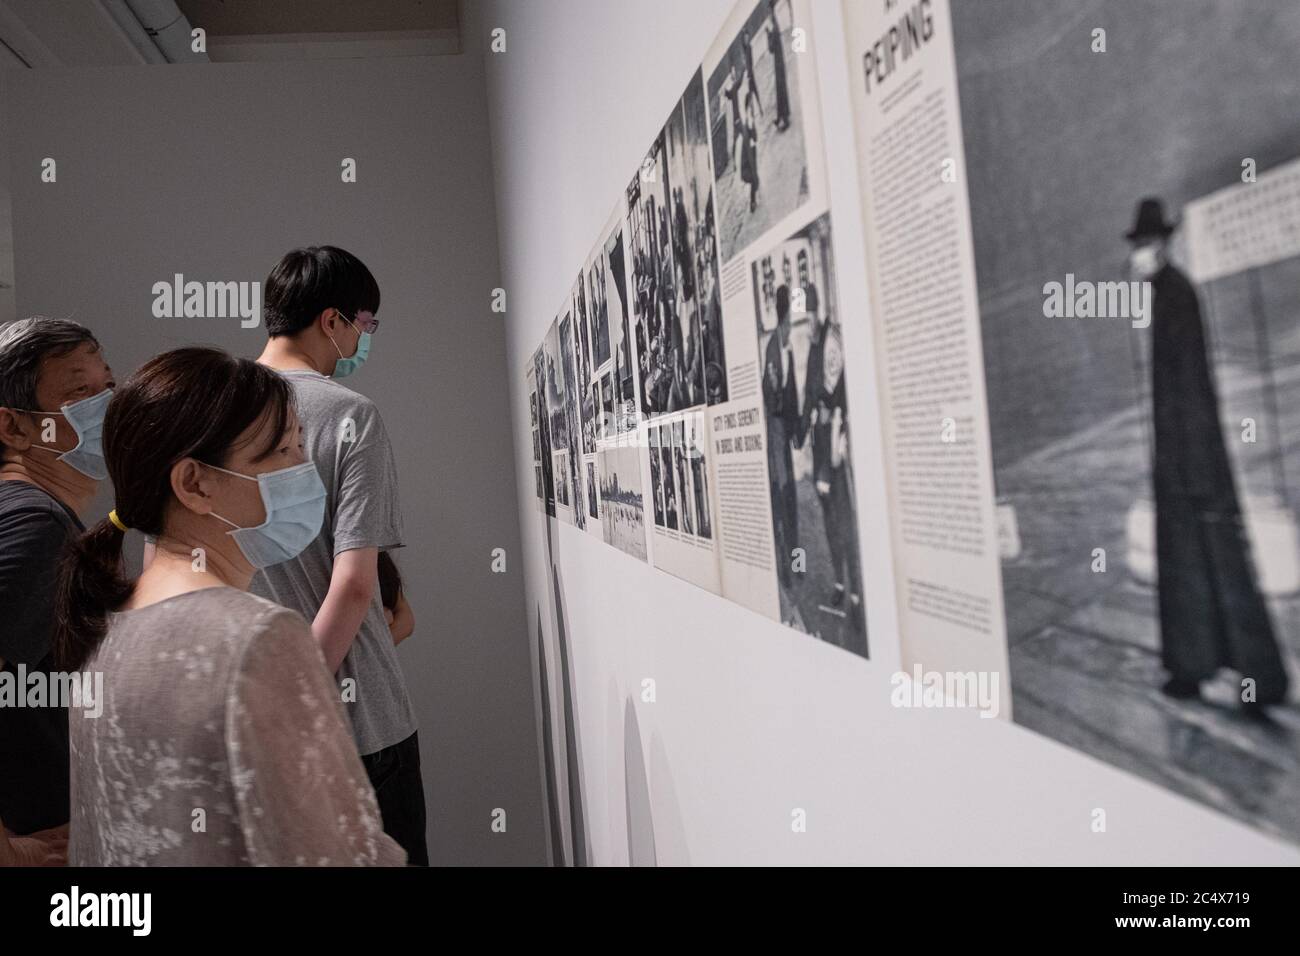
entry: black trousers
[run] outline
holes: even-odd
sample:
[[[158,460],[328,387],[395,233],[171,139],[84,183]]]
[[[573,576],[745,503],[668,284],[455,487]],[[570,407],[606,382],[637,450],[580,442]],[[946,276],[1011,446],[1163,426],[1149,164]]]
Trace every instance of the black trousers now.
[[[409,866],[428,866],[426,838],[426,813],[417,732],[402,741],[361,758],[375,792],[382,818],[384,831],[407,851]]]

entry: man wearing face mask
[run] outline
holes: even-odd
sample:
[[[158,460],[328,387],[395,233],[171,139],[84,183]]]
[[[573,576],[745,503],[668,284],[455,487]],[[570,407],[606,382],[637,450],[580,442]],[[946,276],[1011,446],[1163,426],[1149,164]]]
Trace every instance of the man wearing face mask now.
[[[293,559],[267,567],[256,575],[249,590],[300,612],[310,623],[327,665],[348,691],[344,697],[358,749],[377,795],[385,830],[406,850],[412,865],[427,865],[424,798],[415,717],[381,603],[377,577],[378,552],[402,547],[402,526],[393,450],[375,403],[339,382],[363,365],[378,327],[379,287],[365,264],[344,249],[322,246],[293,250],[281,259],[264,283],[264,317],[269,340],[258,361],[280,372],[293,386],[305,447],[328,491],[322,533]]]
[[[1230,668],[1256,683],[1252,707],[1279,703],[1285,699],[1288,681],[1266,606],[1257,585],[1222,428],[1197,294],[1187,276],[1168,261],[1168,242],[1176,226],[1166,221],[1160,200],[1148,197],[1140,202],[1134,226],[1125,234],[1132,246],[1130,265],[1135,280],[1150,282],[1152,294],[1151,338],[1154,502],[1156,513],[1157,586],[1163,663],[1170,676],[1162,690],[1172,698],[1198,697],[1200,682],[1213,676],[1219,668]]]
[[[93,333],[70,320],[34,317],[0,327],[0,605],[4,618],[0,628],[0,664],[20,694],[25,693],[33,673],[52,671],[51,645],[56,571],[65,544],[84,529],[78,513],[85,512],[106,472],[100,441],[104,413],[115,382]],[[48,706],[0,706],[0,818],[14,834],[28,834],[65,825],[69,819],[69,763],[67,710]]]

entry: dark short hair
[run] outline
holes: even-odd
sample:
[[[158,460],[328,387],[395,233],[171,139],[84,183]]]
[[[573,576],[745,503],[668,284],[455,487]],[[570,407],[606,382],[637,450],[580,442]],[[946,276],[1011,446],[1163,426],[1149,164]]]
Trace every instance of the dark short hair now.
[[[90,343],[98,347],[98,343],[89,329],[69,319],[35,316],[0,326],[0,407],[37,410],[37,390],[40,368],[45,359],[67,354],[83,343]]]
[[[330,246],[314,246],[293,250],[282,257],[268,276],[263,288],[263,313],[267,333],[270,337],[295,335],[308,327],[320,313],[329,308],[336,308],[352,320],[359,311],[379,312],[380,290],[374,276],[361,260],[345,250]]]

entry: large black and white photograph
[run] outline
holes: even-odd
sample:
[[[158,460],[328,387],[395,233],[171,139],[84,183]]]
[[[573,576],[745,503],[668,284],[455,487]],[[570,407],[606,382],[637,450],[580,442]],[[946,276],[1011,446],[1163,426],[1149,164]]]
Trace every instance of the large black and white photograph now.
[[[673,261],[678,279],[678,309],[686,315],[691,338],[702,346],[705,396],[709,405],[726,401],[728,396],[719,275],[713,177],[711,165],[702,73],[697,70],[665,127],[667,187],[671,203],[671,237]]]
[[[646,530],[640,448],[634,444],[605,446],[598,454],[598,473],[601,520],[605,542],[642,561],[647,561]]]
[[[800,83],[812,80],[799,74],[803,54],[793,48],[794,15],[791,0],[759,0],[709,76],[707,86],[713,166],[717,184],[720,258],[724,264],[803,203],[810,195],[809,170]]]
[[[868,656],[851,455],[843,341],[831,245],[830,216],[825,214],[751,262],[751,272],[766,429],[766,446],[775,556],[782,622],[861,656]]]
[[[648,417],[696,406],[705,403],[705,364],[698,310],[686,308],[687,302],[676,262],[671,229],[671,202],[668,190],[670,177],[666,160],[666,134],[661,131],[626,191],[629,243],[631,251],[631,279],[642,412]],[[694,284],[693,275],[684,281]]]
[[[1300,177],[1299,72],[1285,68],[1300,41],[1300,5],[1279,0],[1237,4],[1042,1],[952,4],[998,507],[1014,719],[1019,723],[1263,829],[1300,840],[1300,721],[1295,678],[1300,649],[1300,557],[1295,510],[1300,494],[1300,254],[1296,231]],[[1084,10],[1110,33],[1105,59],[1061,30]],[[1075,292],[1062,310],[1049,300],[1063,289]]]

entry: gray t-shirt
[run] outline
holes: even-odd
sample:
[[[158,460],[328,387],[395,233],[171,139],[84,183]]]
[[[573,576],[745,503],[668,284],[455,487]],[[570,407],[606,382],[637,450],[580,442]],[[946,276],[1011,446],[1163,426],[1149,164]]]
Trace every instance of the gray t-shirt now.
[[[369,547],[387,550],[402,546],[402,527],[395,462],[386,429],[373,401],[310,369],[280,372],[294,387],[306,452],[315,463],[328,494],[322,533],[295,559],[263,569],[254,576],[250,591],[301,613],[309,622],[315,618],[328,592],[335,557],[344,551]],[[345,693],[345,703],[360,754],[371,754],[406,739],[416,731],[416,721],[377,587],[357,636],[337,675],[341,686],[350,679],[355,700]]]

